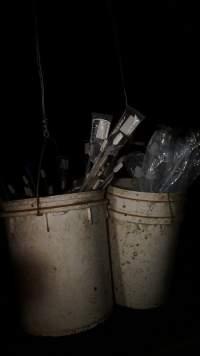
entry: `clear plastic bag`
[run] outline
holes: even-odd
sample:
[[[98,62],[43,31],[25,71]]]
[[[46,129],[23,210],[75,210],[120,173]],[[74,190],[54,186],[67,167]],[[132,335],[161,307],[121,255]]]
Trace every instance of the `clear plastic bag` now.
[[[152,192],[178,192],[186,190],[200,174],[200,133],[197,131],[192,131],[187,135],[183,137],[177,137],[170,127],[165,129],[159,130],[154,133],[147,147],[142,167],[143,176],[140,180],[140,187],[141,191]]]
[[[176,143],[174,147],[173,157],[173,161],[171,163],[171,169],[167,176],[162,180],[159,191],[162,192],[174,192],[183,191],[187,189],[193,182],[197,178],[200,173],[200,136],[199,132],[192,132],[184,138],[179,138]]]
[[[153,192],[158,192],[160,187],[162,183],[163,178],[169,173],[170,167],[170,163],[173,155],[174,139],[172,132],[170,128],[167,128],[156,131],[155,132],[150,140],[145,153],[142,169],[144,177],[140,182],[140,187],[142,191]]]

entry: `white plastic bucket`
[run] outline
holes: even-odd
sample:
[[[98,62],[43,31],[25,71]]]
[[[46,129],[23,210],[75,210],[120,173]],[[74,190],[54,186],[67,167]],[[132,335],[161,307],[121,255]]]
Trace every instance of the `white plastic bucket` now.
[[[166,302],[170,289],[171,275],[176,250],[178,231],[182,217],[184,197],[179,193],[174,193],[170,194],[166,193],[146,193],[110,186],[108,190],[109,208],[109,229],[114,288],[116,303],[120,305],[136,309],[154,308]],[[130,180],[122,180],[123,184],[130,186]]]
[[[36,335],[59,336],[78,332],[88,329],[105,320],[111,312],[113,304],[106,221],[106,205],[103,192],[85,192],[40,198],[40,216],[37,215],[37,199],[28,199],[8,202],[3,205],[1,215],[6,225],[11,254],[19,288],[21,307],[21,317],[24,328],[28,333]]]

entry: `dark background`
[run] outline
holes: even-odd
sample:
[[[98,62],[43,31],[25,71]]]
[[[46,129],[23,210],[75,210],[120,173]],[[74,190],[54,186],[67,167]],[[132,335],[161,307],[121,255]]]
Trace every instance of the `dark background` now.
[[[111,16],[107,0],[91,1],[70,2],[34,1],[37,14],[41,57],[44,74],[46,110],[51,134],[55,137],[61,153],[65,153],[71,158],[72,170],[79,166],[83,157],[83,143],[89,138],[91,111],[112,113],[117,120],[124,107],[124,103],[117,55],[113,36]],[[144,135],[159,122],[176,126],[199,126],[198,109],[199,56],[198,51],[198,30],[197,5],[195,1],[128,1],[113,2],[112,11],[118,27],[118,36],[129,104],[144,113],[147,117]],[[2,10],[3,23],[2,28],[2,52],[3,64],[1,68],[1,82],[3,97],[1,111],[2,120],[1,137],[1,159],[6,165],[13,166],[13,172],[26,159],[39,154],[42,140],[41,120],[42,114],[41,108],[40,87],[36,61],[34,19],[31,1],[11,2]]]
[[[41,56],[45,83],[45,102],[50,131],[55,138],[59,147],[59,151],[69,156],[71,164],[71,173],[74,177],[82,172],[84,156],[84,142],[89,138],[91,111],[110,113],[117,119],[124,109],[124,99],[109,7],[106,0],[96,1],[71,2],[61,1],[53,2],[41,1],[35,2],[37,14]],[[169,0],[157,1],[127,1],[113,2],[112,12],[117,24],[125,81],[129,104],[144,113],[147,119],[138,134],[141,139],[147,138],[158,123],[188,128],[193,127],[199,128],[198,92],[199,74],[199,57],[198,48],[199,36],[197,2]],[[13,349],[37,344],[67,351],[76,348],[78,344],[91,347],[92,340],[105,349],[106,340],[110,349],[117,351],[141,351],[167,353],[176,350],[190,349],[198,345],[199,300],[198,287],[199,280],[198,273],[198,214],[199,182],[190,189],[187,218],[183,227],[178,251],[173,288],[169,304],[160,310],[146,312],[117,310],[108,323],[80,336],[54,341],[50,340],[42,341],[25,337],[18,323],[18,310],[7,255],[6,243],[1,242],[2,315],[2,340],[6,340],[8,348]],[[19,172],[28,158],[37,162],[41,150],[42,138],[41,120],[42,116],[39,78],[36,63],[34,21],[31,1],[9,2],[1,10],[2,24],[2,47],[1,86],[2,90],[0,144],[2,175],[14,176]]]

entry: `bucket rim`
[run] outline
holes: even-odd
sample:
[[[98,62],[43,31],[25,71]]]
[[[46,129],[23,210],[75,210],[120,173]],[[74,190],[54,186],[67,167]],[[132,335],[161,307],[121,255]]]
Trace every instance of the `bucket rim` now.
[[[144,192],[143,192],[127,189],[129,188],[124,188],[113,185],[112,185],[107,189],[107,194],[116,197],[124,199],[133,200],[137,200],[139,201],[160,203],[163,202],[175,202],[179,200],[184,200],[187,194],[179,192],[165,193]]]
[[[105,201],[105,191],[88,191],[90,192],[71,193],[42,197],[39,198],[39,212],[47,209],[59,209],[78,206],[91,204]],[[8,214],[20,212],[29,212],[38,210],[38,201],[36,197],[32,198],[14,200],[6,202],[1,202],[0,207],[0,216],[4,214]]]

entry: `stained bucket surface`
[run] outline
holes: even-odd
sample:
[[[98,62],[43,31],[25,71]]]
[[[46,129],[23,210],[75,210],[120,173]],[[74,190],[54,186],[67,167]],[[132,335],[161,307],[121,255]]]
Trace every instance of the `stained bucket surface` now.
[[[120,305],[136,309],[154,308],[164,303],[167,299],[170,289],[174,261],[180,224],[183,217],[184,198],[182,194],[178,193],[147,193],[130,190],[130,179],[123,179],[121,182],[126,189],[113,186],[109,187],[107,196],[109,201],[108,212],[109,210],[109,233],[115,296],[116,303]]]
[[[10,249],[20,297],[22,323],[26,332],[37,335],[58,336],[75,333],[88,329],[105,320],[110,313],[113,305],[106,222],[106,205],[103,192],[85,192],[40,198],[39,207],[39,213],[36,199],[30,199],[14,201],[3,204],[1,211],[1,219],[6,226]]]

